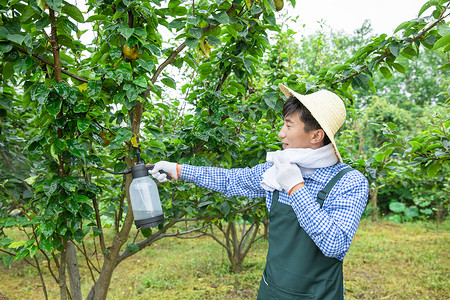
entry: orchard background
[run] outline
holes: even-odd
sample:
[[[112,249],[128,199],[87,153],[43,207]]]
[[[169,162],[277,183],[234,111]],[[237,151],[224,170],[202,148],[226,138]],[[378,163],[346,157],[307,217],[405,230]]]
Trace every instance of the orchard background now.
[[[280,9],[280,0],[212,1],[84,1],[85,11],[63,0],[40,1],[0,0],[0,42],[2,87],[0,101],[0,179],[0,243],[3,262],[8,265],[22,259],[38,270],[43,298],[48,298],[45,272],[58,284],[60,299],[105,299],[116,268],[163,238],[208,236],[222,248],[229,261],[229,272],[240,273],[254,244],[267,236],[267,220],[264,199],[231,198],[181,182],[163,184],[159,187],[166,220],[160,227],[142,231],[133,242],[133,217],[129,202],[130,176],[113,176],[96,169],[96,164],[119,172],[135,163],[134,145],[140,143],[145,162],[155,162],[161,159],[183,163],[223,167],[251,166],[264,161],[267,152],[280,149],[277,134],[281,121],[280,112],[284,99],[276,86],[281,82],[302,93],[310,93],[322,88],[333,90],[344,99],[348,112],[347,120],[336,141],[347,163],[363,172],[371,182],[370,199],[364,217],[375,222],[379,218],[398,223],[432,219],[438,226],[448,215],[450,142],[449,98],[450,0],[425,1],[415,20],[400,22],[393,36],[371,34],[371,23],[366,22],[352,34],[321,31],[297,38],[295,28],[288,28],[288,8],[297,4],[292,0]],[[89,269],[89,278],[80,279],[79,260]],[[81,285],[87,284],[89,292],[82,296]]]

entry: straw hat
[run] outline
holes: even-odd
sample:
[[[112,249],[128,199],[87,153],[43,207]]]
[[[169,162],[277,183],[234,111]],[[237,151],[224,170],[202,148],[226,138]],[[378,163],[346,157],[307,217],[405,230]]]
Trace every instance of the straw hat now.
[[[339,161],[342,162],[341,156],[337,148],[334,137],[336,133],[345,121],[346,117],[346,109],[342,99],[334,93],[327,90],[321,90],[311,94],[305,95],[301,95],[280,83],[279,87],[286,97],[294,96],[296,98],[311,112],[312,116],[316,119],[329,138],[334,148]]]

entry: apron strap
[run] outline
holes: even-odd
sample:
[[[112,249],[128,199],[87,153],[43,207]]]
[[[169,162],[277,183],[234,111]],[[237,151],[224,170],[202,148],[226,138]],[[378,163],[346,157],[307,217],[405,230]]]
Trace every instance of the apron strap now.
[[[272,200],[272,204],[274,201],[278,201],[279,193],[279,191],[278,190],[274,190]]]
[[[320,190],[317,196],[317,201],[320,205],[320,208],[322,208],[324,202],[331,190],[338,181],[348,172],[352,170],[354,170],[350,167],[343,169],[332,178],[322,190]]]

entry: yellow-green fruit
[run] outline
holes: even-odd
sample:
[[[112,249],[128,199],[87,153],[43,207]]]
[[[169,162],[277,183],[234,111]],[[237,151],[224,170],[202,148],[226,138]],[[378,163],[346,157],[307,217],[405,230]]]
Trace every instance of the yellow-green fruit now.
[[[282,0],[274,0],[274,4],[275,4],[276,11],[279,11],[283,9],[284,5],[284,1]]]
[[[137,46],[135,45],[130,48],[130,47],[126,45],[124,46],[123,47],[123,53],[126,58],[132,61],[137,60],[141,55],[138,50]]]
[[[203,56],[208,58],[210,57],[210,53],[211,51],[209,43],[203,40],[199,42],[199,48],[200,52]]]

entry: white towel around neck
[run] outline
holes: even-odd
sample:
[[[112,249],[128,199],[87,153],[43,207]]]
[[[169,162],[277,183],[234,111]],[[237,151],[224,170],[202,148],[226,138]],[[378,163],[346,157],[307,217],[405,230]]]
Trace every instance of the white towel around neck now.
[[[298,165],[301,170],[303,175],[312,174],[316,169],[330,166],[336,164],[338,160],[333,147],[332,144],[329,144],[317,149],[307,148],[290,148],[273,152],[267,152],[266,161],[270,163],[274,163],[274,157],[277,156],[282,155],[292,163]],[[263,179],[261,183],[262,188],[268,191],[279,190],[283,190],[276,179],[276,167],[273,165],[262,175]]]

